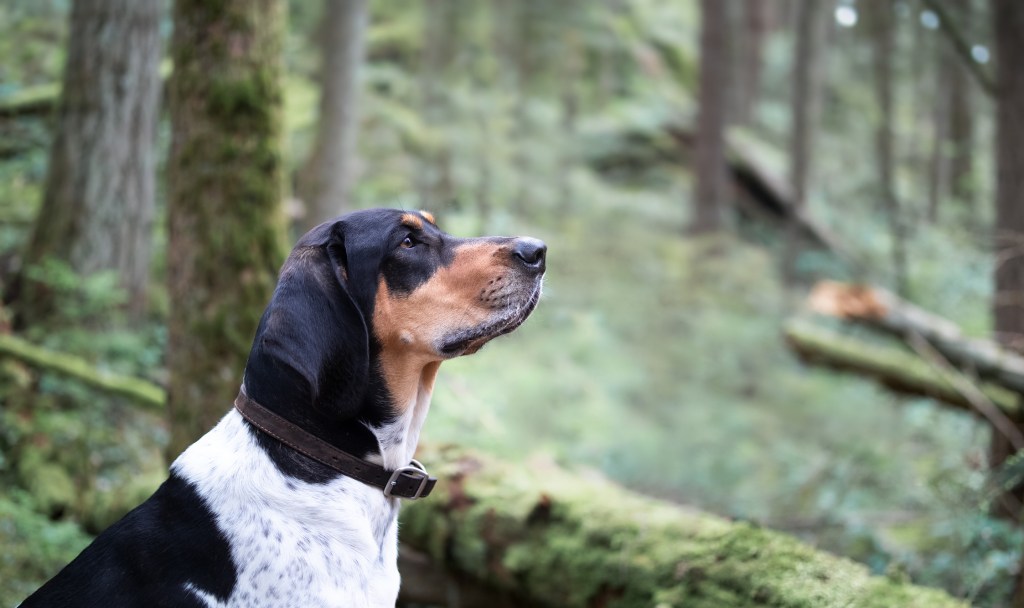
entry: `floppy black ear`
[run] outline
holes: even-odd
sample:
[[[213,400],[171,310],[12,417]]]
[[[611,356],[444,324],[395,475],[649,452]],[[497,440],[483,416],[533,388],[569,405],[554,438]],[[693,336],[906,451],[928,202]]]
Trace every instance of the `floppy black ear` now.
[[[366,396],[370,365],[370,339],[367,316],[360,301],[367,297],[354,291],[353,281],[364,269],[353,268],[351,262],[354,258],[347,245],[344,222],[340,221],[319,227],[301,239],[282,269],[277,287],[259,326],[246,368],[244,381],[248,395],[258,402],[300,424],[307,422],[329,427],[334,423],[357,416]]]

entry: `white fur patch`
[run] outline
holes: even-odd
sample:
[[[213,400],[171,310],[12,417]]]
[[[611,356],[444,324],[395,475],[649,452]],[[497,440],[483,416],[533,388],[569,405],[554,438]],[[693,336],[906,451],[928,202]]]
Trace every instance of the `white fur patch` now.
[[[397,517],[400,501],[385,497],[380,490],[344,476],[325,484],[311,484],[283,475],[253,439],[237,411],[231,410],[215,428],[186,450],[172,465],[172,470],[195,486],[216,517],[217,525],[228,540],[237,575],[232,595],[224,602],[190,582],[184,587],[214,607],[290,607],[327,606],[362,607],[395,606],[399,585],[397,565]],[[410,438],[413,419],[421,425],[425,412],[414,406],[404,426],[406,441],[399,441],[403,454],[414,450],[419,428]],[[389,466],[397,449],[383,451]]]

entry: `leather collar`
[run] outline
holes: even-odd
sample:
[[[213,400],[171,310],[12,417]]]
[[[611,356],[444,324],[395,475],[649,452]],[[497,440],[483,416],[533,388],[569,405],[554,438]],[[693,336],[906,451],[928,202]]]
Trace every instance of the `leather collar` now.
[[[267,409],[247,396],[244,385],[234,402],[235,409],[249,422],[275,439],[310,458],[342,474],[382,490],[385,496],[409,499],[418,499],[429,495],[438,480],[429,475],[420,463],[414,460],[408,465],[395,470],[390,470],[347,453],[304,430]]]

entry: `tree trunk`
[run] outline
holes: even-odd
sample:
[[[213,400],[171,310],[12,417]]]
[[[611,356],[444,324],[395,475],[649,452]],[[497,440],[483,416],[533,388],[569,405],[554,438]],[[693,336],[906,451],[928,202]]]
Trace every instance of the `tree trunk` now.
[[[759,100],[763,69],[765,40],[770,24],[770,4],[772,0],[748,0],[741,5],[743,30],[746,34],[739,41],[742,52],[738,73],[739,77],[736,93],[736,120],[738,124],[749,124],[755,120],[755,111]]]
[[[423,51],[420,77],[422,112],[428,124],[442,136],[421,160],[417,180],[421,207],[438,210],[451,203],[455,195],[450,144],[445,132],[450,111],[444,80],[457,52],[456,41],[459,32],[461,15],[455,0],[429,0],[423,4]]]
[[[358,102],[359,96],[359,77],[365,53],[365,40],[369,13],[367,0],[326,0],[325,25],[322,38],[322,60],[320,69],[321,91],[318,125],[313,150],[301,172],[299,182],[299,194],[307,206],[302,225],[307,230],[350,209],[359,122]]]
[[[633,493],[591,474],[573,475],[552,464],[508,464],[454,449],[425,451],[419,458],[442,475],[431,499],[407,503],[401,512],[402,542],[428,554],[438,565],[516,598],[518,605],[573,607],[684,606],[688,608],[785,606],[846,607],[892,606],[926,608],[967,607],[939,590],[922,588],[883,577],[872,577],[865,566],[813,549],[794,538],[747,523],[729,521],[716,516]]]
[[[971,82],[967,70],[951,51],[947,62],[948,68],[948,134],[949,158],[947,175],[949,182],[949,194],[958,203],[974,214],[973,142],[974,120],[971,99]]]
[[[78,0],[72,4],[70,36],[54,142],[51,148],[42,204],[27,246],[23,270],[50,258],[65,262],[76,272],[83,275],[114,270],[128,295],[129,310],[137,316],[145,308],[155,199],[156,127],[160,94],[159,64],[161,52],[159,29],[161,0]],[[37,323],[52,313],[52,301],[44,286],[22,276],[16,305],[21,324]]]
[[[1020,59],[1024,54],[1024,4],[1016,0],[991,0],[995,51],[996,75],[996,217],[994,229],[995,266],[993,311],[996,339],[1013,350],[1024,351],[1024,240],[1024,112],[1024,72],[1020,68]],[[1000,466],[1013,452],[1012,446],[997,433],[993,433],[990,458],[992,467]],[[1018,506],[1024,498],[1024,486],[1011,491],[1012,499],[1001,501],[997,513],[1015,519],[1020,516]],[[1019,585],[1015,606],[1024,605],[1024,585]]]
[[[254,330],[274,286],[278,267],[285,257],[282,199],[282,111],[281,58],[285,13],[283,0],[178,0],[175,5],[172,50],[175,69],[170,85],[172,138],[168,181],[169,231],[168,264],[170,306],[168,355],[171,438],[167,454],[172,458],[206,431],[229,409],[238,389]]]
[[[537,31],[536,0],[518,0],[513,7],[517,34],[513,47],[513,62],[515,78],[515,100],[512,112],[513,127],[517,135],[514,142],[511,164],[516,174],[516,183],[511,201],[511,210],[521,216],[525,215],[528,206],[529,184],[535,180],[531,167],[531,156],[526,144],[530,141],[533,125],[528,112],[532,82],[537,68],[537,52],[534,47],[541,39]]]
[[[791,110],[790,174],[791,178],[793,211],[787,222],[787,235],[783,260],[783,276],[791,285],[796,279],[796,260],[799,249],[798,233],[800,216],[805,212],[808,186],[811,179],[814,133],[818,122],[821,92],[822,52],[825,27],[830,16],[826,6],[817,0],[800,0],[797,9],[797,37],[794,52],[793,84]]]
[[[558,191],[555,209],[559,218],[568,218],[575,208],[573,182],[573,171],[578,161],[576,150],[576,141],[578,133],[578,120],[580,112],[580,99],[579,82],[583,79],[584,69],[581,45],[578,33],[571,32],[563,35],[563,47],[561,71],[561,112],[562,148],[559,161],[560,167],[558,182]]]
[[[935,84],[933,97],[931,150],[928,171],[928,192],[927,221],[933,225],[938,221],[940,204],[944,194],[948,171],[947,152],[949,135],[948,128],[950,121],[950,101],[952,81],[949,77],[952,71],[960,67],[950,63],[960,61],[947,49],[941,49],[938,54],[939,67],[935,71]]]
[[[888,219],[890,232],[893,270],[896,291],[903,296],[908,292],[906,241],[907,236],[900,203],[896,193],[894,177],[895,162],[893,124],[894,108],[893,75],[893,58],[896,51],[895,40],[894,5],[890,0],[870,0],[866,7],[870,22],[870,30],[873,40],[873,64],[875,91],[879,114],[875,132],[875,152],[879,184],[878,188]]]
[[[718,0],[701,0],[701,12],[700,65],[697,126],[694,154],[694,199],[695,213],[690,230],[695,234],[709,233],[721,229],[723,222],[723,212],[727,202],[725,133],[728,91],[729,66],[728,51],[726,42],[728,22],[725,3]]]

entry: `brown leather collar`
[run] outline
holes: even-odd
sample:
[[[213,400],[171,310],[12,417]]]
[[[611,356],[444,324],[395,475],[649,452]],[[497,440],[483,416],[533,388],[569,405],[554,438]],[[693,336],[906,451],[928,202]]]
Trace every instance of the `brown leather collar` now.
[[[341,450],[272,412],[248,397],[243,386],[233,405],[243,417],[262,431],[295,450],[345,475],[371,486],[381,489],[385,496],[412,499],[418,499],[429,495],[436,483],[436,478],[429,476],[421,464],[414,460],[408,465],[396,470],[390,470],[356,457]]]

